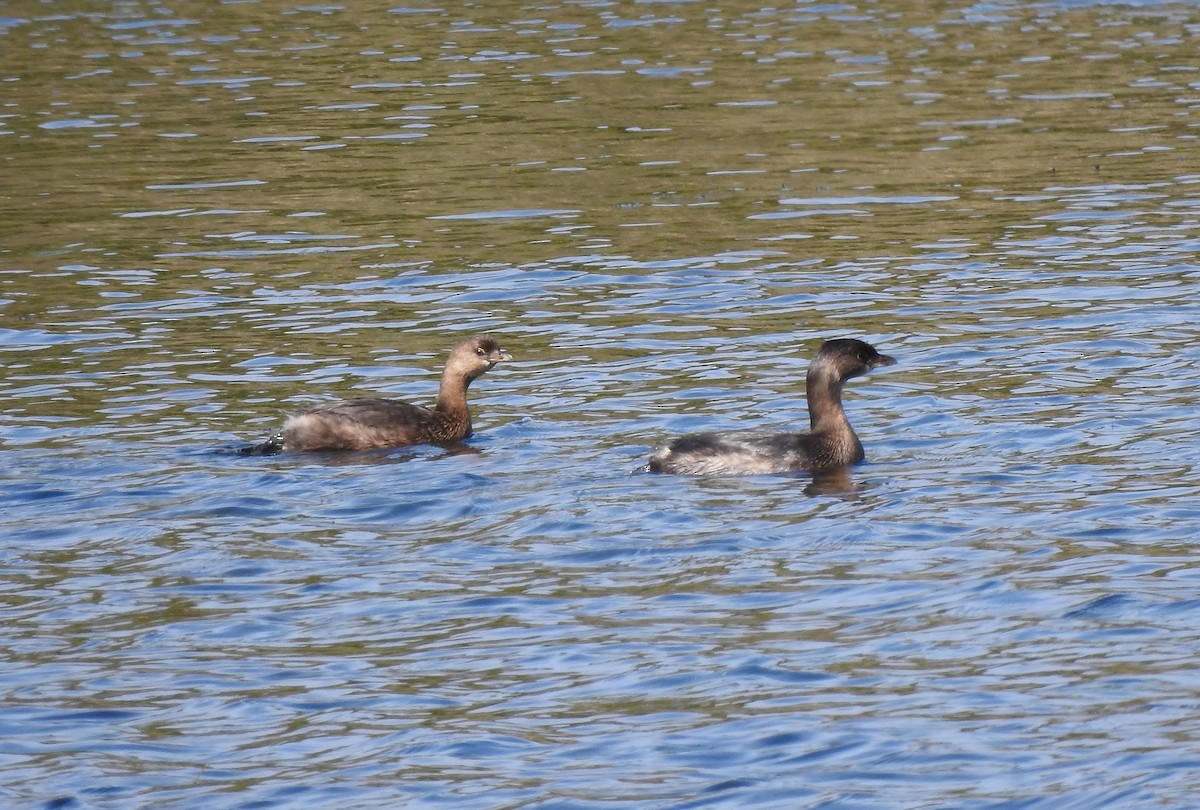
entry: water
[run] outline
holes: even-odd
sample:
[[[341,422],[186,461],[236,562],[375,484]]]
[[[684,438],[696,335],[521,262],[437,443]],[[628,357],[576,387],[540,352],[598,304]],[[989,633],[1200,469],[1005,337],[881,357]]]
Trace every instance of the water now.
[[[352,6],[12,3],[0,15],[0,446],[4,628],[0,644],[0,803],[15,807],[894,808],[1191,807],[1200,784],[1196,537],[1200,534],[1198,201],[1194,8],[1170,3],[818,4],[572,3],[364,8]],[[846,405],[869,454],[840,489],[798,478],[686,479],[633,473],[658,441],[693,429],[804,424],[803,370],[824,337],[865,337],[900,363],[849,384]],[[289,408],[366,392],[430,402],[445,349],[462,333],[494,331],[516,357],[472,387],[477,433],[464,453],[426,447],[365,454],[242,459],[226,451],[273,431]]]

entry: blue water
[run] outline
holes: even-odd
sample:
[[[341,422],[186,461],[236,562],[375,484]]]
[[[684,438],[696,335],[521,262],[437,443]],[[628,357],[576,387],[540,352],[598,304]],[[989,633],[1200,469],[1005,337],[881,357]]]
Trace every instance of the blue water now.
[[[70,796],[81,806],[324,806],[664,806],[885,807],[908,806],[1185,806],[1197,769],[1188,738],[1197,691],[1196,572],[1191,546],[1200,523],[1194,407],[1197,351],[1186,344],[1198,273],[1184,270],[1153,309],[1158,328],[1147,333],[1137,290],[1151,266],[1096,284],[1085,277],[1059,278],[1061,314],[1012,317],[1011,291],[975,295],[977,322],[939,335],[871,335],[901,363],[850,384],[846,398],[871,460],[851,474],[852,491],[812,494],[807,478],[689,479],[633,473],[661,438],[700,426],[780,425],[802,418],[803,340],[790,333],[667,341],[630,330],[553,329],[522,362],[522,339],[506,341],[518,358],[475,384],[478,433],[466,453],[424,448],[357,454],[237,458],[223,451],[264,431],[215,431],[211,394],[190,397],[188,380],[152,380],[131,424],[53,425],[6,433],[6,468],[20,474],[4,491],[9,610],[3,743],[9,800]],[[749,317],[779,310],[763,267],[713,286],[714,300],[740,292]],[[649,313],[671,297],[673,273],[691,289],[704,290],[693,269],[663,270],[620,305]],[[872,295],[878,306],[903,313],[918,296],[881,289],[906,269],[892,265]],[[196,404],[192,423],[154,425],[153,410],[176,398]],[[432,397],[432,368],[400,386],[416,399]],[[958,270],[962,286],[985,286],[1001,267]],[[580,282],[568,275],[540,282],[549,298]],[[491,289],[530,283],[516,270],[491,276]]]
[[[1193,549],[1200,534],[1200,278],[1190,6],[1077,3],[930,9],[922,4],[707,8],[688,3],[389,10],[242,3],[198,9],[156,7],[12,8],[1,22],[0,286],[0,805],[24,808],[1002,808],[1191,808],[1200,789],[1200,572]],[[793,476],[682,478],[637,472],[658,442],[693,429],[805,427],[804,370],[824,338],[863,337],[899,362],[846,385],[846,405],[868,457],[840,483]],[[363,393],[431,403],[446,349],[463,333],[494,332],[514,356],[471,387],[476,434],[464,447],[239,458],[231,450],[271,434],[291,409]]]

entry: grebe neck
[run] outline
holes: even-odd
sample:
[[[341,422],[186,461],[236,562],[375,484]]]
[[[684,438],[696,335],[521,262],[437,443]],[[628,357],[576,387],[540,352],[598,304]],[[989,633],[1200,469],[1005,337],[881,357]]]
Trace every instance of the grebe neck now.
[[[811,433],[832,433],[853,432],[843,407],[841,398],[843,385],[841,377],[827,369],[818,367],[809,369],[806,381],[806,395],[810,418]]]

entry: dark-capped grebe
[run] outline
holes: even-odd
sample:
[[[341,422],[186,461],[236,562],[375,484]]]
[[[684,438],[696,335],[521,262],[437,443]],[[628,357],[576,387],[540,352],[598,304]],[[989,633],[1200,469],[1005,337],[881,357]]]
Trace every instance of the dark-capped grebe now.
[[[512,359],[492,337],[474,336],[460,341],[452,349],[443,371],[436,405],[432,409],[395,400],[379,398],[361,398],[339,401],[300,412],[288,418],[281,431],[260,444],[238,450],[241,455],[271,455],[287,451],[363,450],[421,444],[450,444],[466,438],[473,432],[465,394],[470,383],[500,362]]]
[[[856,339],[835,339],[824,342],[810,366],[805,380],[811,428],[809,432],[780,432],[753,430],[691,434],[676,439],[652,453],[648,467],[653,472],[699,475],[738,475],[829,470],[847,466],[864,460],[864,450],[843,409],[841,395],[844,382],[878,367],[895,364],[894,358],[879,353],[873,346]]]

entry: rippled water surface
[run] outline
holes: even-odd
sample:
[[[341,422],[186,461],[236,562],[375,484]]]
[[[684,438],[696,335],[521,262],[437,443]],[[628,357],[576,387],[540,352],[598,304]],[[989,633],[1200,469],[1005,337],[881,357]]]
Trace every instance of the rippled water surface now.
[[[1199,17],[1192,3],[840,3],[573,2],[396,6],[18,0],[0,6],[0,607],[0,805],[35,808],[451,807],[456,808],[1186,808],[1200,792],[1200,423]],[[900,362],[847,385],[847,408],[869,454],[840,487],[799,477],[689,479],[634,472],[665,437],[703,428],[804,426],[804,369],[821,340],[864,337]],[[373,393],[432,402],[445,349],[461,334],[492,331],[515,356],[471,388],[477,434],[459,451],[428,447],[357,454],[237,458],[229,450],[274,431],[287,411],[336,397]]]

